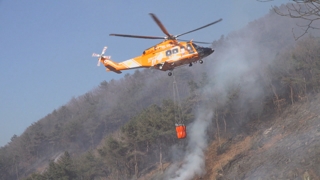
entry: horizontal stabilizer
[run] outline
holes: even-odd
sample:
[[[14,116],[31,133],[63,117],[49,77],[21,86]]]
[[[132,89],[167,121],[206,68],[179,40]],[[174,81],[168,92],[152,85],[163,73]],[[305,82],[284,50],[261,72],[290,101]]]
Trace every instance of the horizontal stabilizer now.
[[[109,65],[104,66],[107,68],[107,71],[112,71],[116,73],[120,74],[123,73],[119,70],[116,70],[113,66]]]

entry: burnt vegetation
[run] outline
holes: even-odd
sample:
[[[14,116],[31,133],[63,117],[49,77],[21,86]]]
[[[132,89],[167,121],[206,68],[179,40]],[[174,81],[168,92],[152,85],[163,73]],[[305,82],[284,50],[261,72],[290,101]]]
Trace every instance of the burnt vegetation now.
[[[184,140],[177,140],[174,127],[176,106],[172,99],[172,79],[162,72],[147,70],[137,71],[130,75],[128,74],[119,80],[105,81],[91,91],[79,97],[72,98],[69,102],[28,127],[21,136],[14,135],[9,143],[0,149],[0,179],[22,179],[31,180],[54,179],[94,179],[98,177],[102,179],[123,179],[140,178],[152,170],[159,169],[161,174],[173,159],[171,148],[174,144],[183,150],[186,143]],[[229,51],[231,47],[243,45],[248,39],[255,44],[260,45],[248,51],[253,52],[259,51],[259,59],[246,59],[255,67],[231,80],[227,87],[223,89],[218,88],[220,80],[210,72],[216,68],[206,68],[200,65],[190,68],[185,67],[175,71],[175,75],[179,88],[184,119],[186,124],[193,121],[196,109],[204,106],[214,112],[212,127],[210,127],[207,135],[211,142],[218,141],[223,138],[234,139],[240,135],[249,135],[258,130],[257,123],[266,122],[277,116],[296,103],[310,101],[320,92],[320,40],[317,35],[304,37],[295,42],[290,33],[290,28],[293,22],[287,19],[282,19],[271,10],[265,17],[250,23],[243,29],[221,38],[211,45],[217,50],[210,58],[205,61],[207,67],[219,67],[219,58]],[[230,143],[219,143],[219,154],[223,153],[230,148]],[[314,177],[320,177],[319,169],[312,169],[320,166],[310,166]],[[222,73],[227,74],[232,73],[226,68]],[[231,167],[235,159],[227,165]],[[258,87],[259,91],[251,91]],[[243,158],[243,154],[236,157]]]

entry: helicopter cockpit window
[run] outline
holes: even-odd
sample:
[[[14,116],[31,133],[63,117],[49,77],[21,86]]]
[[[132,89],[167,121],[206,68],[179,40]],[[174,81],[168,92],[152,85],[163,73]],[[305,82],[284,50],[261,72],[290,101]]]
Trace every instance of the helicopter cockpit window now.
[[[191,53],[194,53],[193,49],[190,44],[187,44],[187,51],[188,49],[189,53],[193,54]]]
[[[195,48],[197,52],[201,54],[202,52],[203,54],[203,48],[202,47],[197,45],[193,43],[192,44],[194,48]]]
[[[197,48],[199,46],[193,43],[192,44],[194,48]]]
[[[172,50],[173,55],[174,54],[178,53],[178,48],[176,48]]]
[[[172,54],[171,50],[167,50],[169,51],[166,51],[166,56],[170,56]]]

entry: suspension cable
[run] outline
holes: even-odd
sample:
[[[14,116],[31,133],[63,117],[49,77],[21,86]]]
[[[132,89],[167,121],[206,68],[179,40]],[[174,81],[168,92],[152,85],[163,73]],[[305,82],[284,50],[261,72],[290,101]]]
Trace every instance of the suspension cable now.
[[[175,120],[176,124],[183,124],[184,120],[183,121],[182,110],[181,104],[180,97],[177,84],[175,79],[175,75],[173,73],[173,80],[174,78],[173,85],[173,91],[174,103],[174,107],[177,103],[177,108],[174,109],[178,109],[176,110],[178,111],[174,110]]]

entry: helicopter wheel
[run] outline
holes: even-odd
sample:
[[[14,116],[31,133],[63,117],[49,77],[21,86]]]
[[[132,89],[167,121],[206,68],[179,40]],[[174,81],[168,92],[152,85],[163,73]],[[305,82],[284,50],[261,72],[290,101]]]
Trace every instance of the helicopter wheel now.
[[[203,61],[201,60],[198,61],[200,62],[198,63],[203,64]]]
[[[169,71],[168,76],[172,76],[172,72],[170,72]]]

